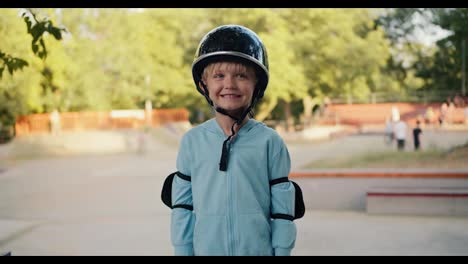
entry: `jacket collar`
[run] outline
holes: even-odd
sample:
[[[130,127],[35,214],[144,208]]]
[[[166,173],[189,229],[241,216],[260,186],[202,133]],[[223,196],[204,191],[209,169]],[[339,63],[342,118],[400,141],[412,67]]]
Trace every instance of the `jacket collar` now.
[[[223,130],[218,123],[215,118],[212,118],[204,123],[202,126],[209,131],[223,137],[226,137]],[[253,119],[248,119],[247,123],[235,134],[240,136],[248,134],[252,129],[261,123]]]

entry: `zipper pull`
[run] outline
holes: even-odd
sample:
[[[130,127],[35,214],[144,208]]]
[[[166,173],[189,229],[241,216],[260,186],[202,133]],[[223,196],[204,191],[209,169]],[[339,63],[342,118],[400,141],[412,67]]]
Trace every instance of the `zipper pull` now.
[[[232,136],[229,136],[223,143],[221,158],[219,165],[220,172],[221,171],[227,171],[228,160],[229,158],[230,144],[229,140],[230,140]]]

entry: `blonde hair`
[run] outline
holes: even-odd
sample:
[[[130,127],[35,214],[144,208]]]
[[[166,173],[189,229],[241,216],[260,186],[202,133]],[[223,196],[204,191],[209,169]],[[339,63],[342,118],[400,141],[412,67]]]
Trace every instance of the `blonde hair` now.
[[[253,73],[256,82],[258,81],[257,74],[254,67],[245,64],[240,62],[226,62],[222,61],[224,62],[215,62],[208,65],[204,68],[202,75],[202,81],[206,80],[207,75],[212,73],[216,70],[223,70],[232,69],[235,71],[240,72]]]

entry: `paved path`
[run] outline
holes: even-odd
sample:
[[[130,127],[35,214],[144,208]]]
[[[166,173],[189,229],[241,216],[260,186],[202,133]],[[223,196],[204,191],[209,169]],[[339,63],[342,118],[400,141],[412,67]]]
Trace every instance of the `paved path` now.
[[[56,159],[45,159],[26,161],[16,164],[0,175],[0,253],[12,251],[13,255],[172,255],[169,230],[170,210],[160,202],[160,190],[165,176],[174,169],[171,161],[175,158],[175,151],[142,155],[116,155],[75,157]],[[297,221],[298,237],[294,255],[462,255],[468,253],[468,218],[445,217],[430,217],[376,216],[357,211],[336,211],[308,210],[305,217]]]
[[[174,170],[176,148],[154,142],[148,142],[147,154],[129,153],[109,155],[92,155],[15,161],[4,165],[5,171],[0,172],[0,254],[11,251],[15,255],[172,255],[169,230],[171,211],[160,202],[160,192],[165,176]],[[326,211],[318,209],[309,210],[303,219],[297,220],[298,236],[293,255],[465,255],[468,251],[468,218],[452,217],[384,216],[369,215],[361,211]],[[335,141],[304,148],[292,147],[293,162],[309,160],[331,154],[343,146]],[[355,142],[357,146],[379,141],[379,137],[361,140],[341,138],[342,142]],[[297,159],[297,153],[308,154],[307,159]]]

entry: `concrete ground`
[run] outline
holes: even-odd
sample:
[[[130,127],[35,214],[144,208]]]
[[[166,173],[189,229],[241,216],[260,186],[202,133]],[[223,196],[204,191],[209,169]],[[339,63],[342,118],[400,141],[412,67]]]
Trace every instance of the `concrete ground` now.
[[[160,192],[165,176],[174,170],[177,147],[149,140],[145,153],[136,151],[117,154],[99,154],[62,157],[42,157],[26,160],[7,160],[8,154],[4,147],[0,175],[0,255],[11,251],[13,255],[173,255],[169,232],[170,222],[170,210],[160,201]],[[322,208],[307,209],[305,217],[296,221],[298,233],[294,255],[468,255],[468,218],[462,217],[370,215],[360,210],[326,210]],[[358,146],[371,145],[380,139],[371,137],[344,138],[311,146],[289,146],[295,169],[302,162],[332,154],[344,149],[354,149]],[[456,138],[464,142],[466,134],[447,137],[447,145]],[[327,192],[323,190],[323,200],[327,199]],[[351,142],[348,147],[339,142]],[[312,191],[305,187],[304,192]]]
[[[370,133],[368,134],[356,134],[337,138],[333,140],[324,141],[311,144],[305,144],[302,142],[297,143],[293,141],[288,143],[288,147],[292,160],[292,170],[298,170],[303,169],[306,165],[312,161],[327,159],[332,159],[345,156],[358,156],[366,153],[379,152],[383,152],[391,150],[396,150],[396,143],[393,145],[387,145],[384,140],[384,134]],[[468,130],[464,131],[445,131],[430,129],[426,129],[421,139],[421,149],[434,149],[447,150],[458,145],[468,143]],[[413,151],[413,139],[408,135],[406,145],[406,151]]]

